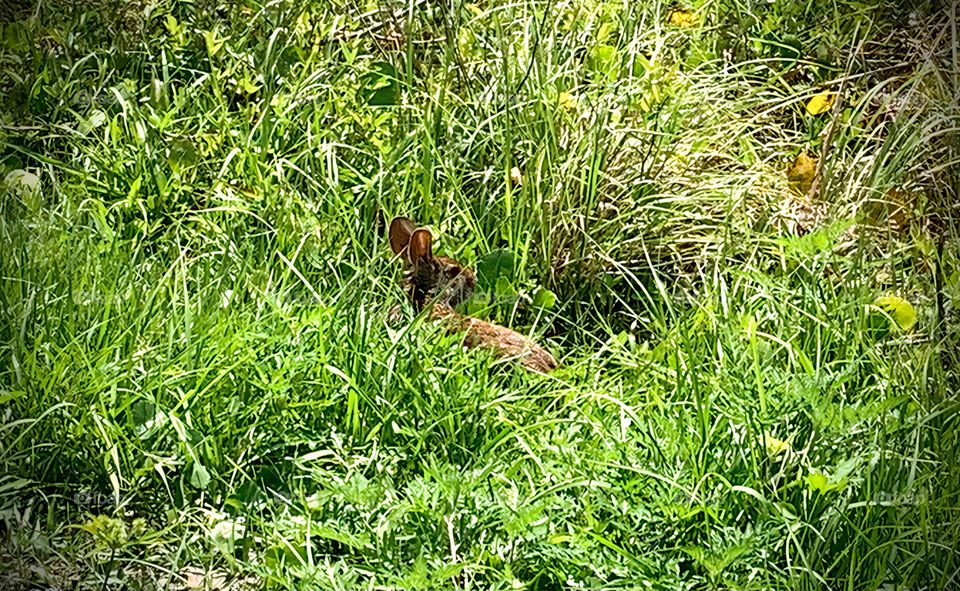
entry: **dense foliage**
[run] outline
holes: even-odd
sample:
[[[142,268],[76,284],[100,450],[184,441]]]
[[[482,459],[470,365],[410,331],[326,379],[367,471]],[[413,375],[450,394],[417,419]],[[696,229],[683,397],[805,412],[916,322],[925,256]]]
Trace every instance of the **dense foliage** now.
[[[0,583],[4,588],[535,589],[943,589],[960,586],[960,494],[958,364],[960,121],[956,14],[934,2],[692,0],[689,4],[595,0],[488,2],[113,0],[80,2],[15,2],[0,15],[0,246]],[[560,358],[562,368],[544,377],[469,349],[405,305],[384,229],[394,215],[408,215],[433,228],[440,251],[478,268],[479,292],[465,311],[532,335]]]

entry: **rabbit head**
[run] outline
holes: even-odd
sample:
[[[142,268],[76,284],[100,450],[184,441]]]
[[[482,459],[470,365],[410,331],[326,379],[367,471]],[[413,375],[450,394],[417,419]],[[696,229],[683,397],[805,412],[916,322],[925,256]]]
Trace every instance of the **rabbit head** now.
[[[454,307],[466,301],[472,296],[476,282],[475,273],[451,258],[434,255],[432,251],[433,236],[427,228],[420,228],[410,219],[403,217],[396,217],[391,222],[389,236],[391,248],[394,253],[401,256],[404,264],[404,288],[415,309],[419,311],[429,302],[438,302]]]

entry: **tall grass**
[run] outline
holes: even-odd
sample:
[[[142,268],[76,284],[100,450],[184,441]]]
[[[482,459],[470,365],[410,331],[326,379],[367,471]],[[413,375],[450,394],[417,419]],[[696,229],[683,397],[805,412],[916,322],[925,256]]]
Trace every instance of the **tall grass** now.
[[[932,5],[912,8],[839,4],[539,2],[491,3],[186,3],[35,4],[3,25],[0,146],[5,178],[0,210],[0,415],[0,516],[5,587],[366,589],[370,588],[942,589],[955,587],[958,569],[957,351],[957,70],[952,23]],[[383,231],[393,215],[408,215],[436,229],[440,251],[473,265],[508,260],[482,281],[471,312],[532,334],[562,359],[559,371],[539,377],[470,349],[405,306]],[[905,331],[871,304],[883,294],[909,301],[919,320]],[[784,172],[801,152],[817,159],[815,189],[801,191]],[[810,114],[808,101],[828,91],[837,98],[824,113]]]

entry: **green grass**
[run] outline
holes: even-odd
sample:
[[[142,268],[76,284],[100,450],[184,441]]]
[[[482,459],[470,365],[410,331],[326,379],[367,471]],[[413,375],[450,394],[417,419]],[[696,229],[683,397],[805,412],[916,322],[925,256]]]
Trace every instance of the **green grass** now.
[[[0,30],[0,162],[4,179],[0,215],[0,576],[3,588],[536,589],[949,589],[960,578],[960,494],[957,301],[960,295],[956,202],[960,176],[957,34],[948,14],[935,4],[693,2],[687,5],[600,1],[486,3],[109,2],[16,3]],[[407,215],[435,229],[439,251],[486,270],[469,312],[530,334],[556,354],[562,367],[548,376],[533,375],[460,343],[404,304],[384,230],[394,215]],[[787,167],[802,152],[817,158],[817,186],[805,196],[788,180]],[[870,304],[887,294],[909,301],[918,321],[904,330]],[[805,105],[823,91],[840,96],[826,112],[813,116]]]

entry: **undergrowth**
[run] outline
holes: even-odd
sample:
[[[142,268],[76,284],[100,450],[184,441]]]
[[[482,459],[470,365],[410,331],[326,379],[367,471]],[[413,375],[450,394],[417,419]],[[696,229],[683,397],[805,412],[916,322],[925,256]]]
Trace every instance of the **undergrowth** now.
[[[496,3],[109,1],[15,3],[2,20],[0,142],[4,195],[0,205],[0,561],[4,588],[539,589],[955,589],[960,568],[957,359],[960,266],[957,253],[958,74],[955,14],[935,3],[783,2],[629,3],[604,0]],[[470,349],[406,306],[384,230],[395,215],[407,215],[434,229],[439,251],[480,269],[479,292],[465,311],[532,335],[560,359],[561,369],[543,377]]]

